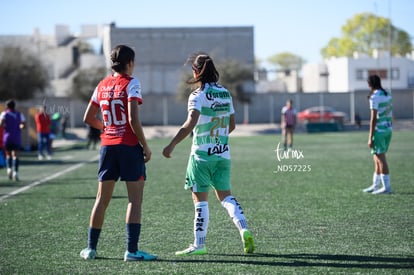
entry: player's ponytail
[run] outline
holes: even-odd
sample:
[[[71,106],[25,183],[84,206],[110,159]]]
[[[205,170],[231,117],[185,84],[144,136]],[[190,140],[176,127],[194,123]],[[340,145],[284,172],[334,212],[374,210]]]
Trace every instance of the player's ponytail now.
[[[209,55],[205,54],[198,54],[194,59],[191,66],[192,66],[192,70],[197,73],[197,77],[192,79],[186,82],[189,84],[201,83],[201,87],[204,87],[205,82],[206,83],[214,83],[218,82],[219,78],[219,74],[216,68],[212,59]]]
[[[133,49],[127,46],[123,45],[118,45],[112,50],[110,58],[111,60],[111,68],[116,72],[121,73],[125,71],[126,69],[127,64],[134,60],[135,58],[135,53]]]
[[[370,75],[368,78],[368,84],[371,89],[371,91],[368,97],[370,97],[372,94],[374,90],[381,90],[385,93],[386,97],[388,95],[387,91],[383,88],[381,84],[381,80],[379,76],[375,74],[376,75]]]

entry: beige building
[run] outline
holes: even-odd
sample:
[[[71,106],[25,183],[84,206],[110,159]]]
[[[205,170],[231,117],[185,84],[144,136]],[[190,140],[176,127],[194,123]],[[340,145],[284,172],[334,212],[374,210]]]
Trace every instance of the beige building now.
[[[110,50],[115,46],[119,44],[125,44],[134,48],[136,55],[136,62],[135,75],[143,82],[143,88],[147,94],[175,94],[183,71],[189,71],[189,67],[185,67],[184,64],[190,54],[197,52],[205,52],[212,56],[216,64],[226,60],[235,60],[254,69],[254,36],[253,27],[200,27],[182,28],[178,27],[164,28],[119,28],[113,25],[109,25],[104,28],[103,35],[103,47],[106,60],[109,61]],[[247,83],[246,91],[254,92],[254,81]]]

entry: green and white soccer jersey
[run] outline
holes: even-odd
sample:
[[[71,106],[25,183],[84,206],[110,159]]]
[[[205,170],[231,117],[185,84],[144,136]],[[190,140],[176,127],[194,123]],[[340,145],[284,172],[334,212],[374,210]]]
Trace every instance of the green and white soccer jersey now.
[[[234,114],[234,109],[231,95],[229,91],[223,87],[217,84],[205,84],[204,89],[198,89],[191,94],[188,101],[188,110],[197,110],[201,113],[198,122],[193,131],[193,141],[191,155],[195,155],[195,159],[203,160],[226,159],[230,160],[230,148],[228,143],[230,115]]]
[[[193,131],[193,142],[190,156],[187,168],[186,177],[185,189],[192,189],[193,192],[207,192],[211,186],[216,190],[230,190],[231,186],[230,181],[230,172],[231,166],[230,151],[230,147],[228,143],[230,115],[234,114],[234,110],[231,96],[228,90],[217,84],[205,84],[204,89],[199,89],[195,91],[190,95],[188,103],[188,110],[198,110],[200,114],[197,124]]]
[[[370,109],[374,109],[377,110],[377,121],[375,131],[381,132],[385,132],[392,131],[392,98],[389,92],[387,94],[381,90],[377,90],[370,96]]]
[[[392,134],[392,98],[389,92],[387,94],[381,90],[377,90],[370,96],[370,109],[377,110],[377,120],[376,127],[374,132],[373,141],[373,147],[371,151],[372,154],[379,154],[386,153],[388,149],[391,140]]]

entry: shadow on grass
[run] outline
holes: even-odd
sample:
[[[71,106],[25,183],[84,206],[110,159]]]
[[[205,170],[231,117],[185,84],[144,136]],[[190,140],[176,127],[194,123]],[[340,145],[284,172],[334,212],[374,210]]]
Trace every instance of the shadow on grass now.
[[[18,182],[7,179],[3,181],[0,181],[0,187],[11,187],[15,188],[16,187],[20,187],[25,186],[19,183],[21,183],[20,181]]]
[[[54,152],[62,152],[75,150],[86,151],[91,151],[86,148],[86,142],[82,143],[78,143],[70,145],[54,148]],[[94,150],[98,153],[99,153],[99,150]]]
[[[63,159],[59,159],[43,160],[39,161],[39,160],[32,158],[34,159],[24,159],[20,160],[20,164],[24,166],[38,166],[57,165],[66,165],[77,164],[81,162],[81,161],[75,159],[73,160]],[[97,160],[95,161],[91,161],[91,163],[97,162]]]
[[[108,257],[96,256],[95,260],[104,260],[109,261],[107,260],[112,261],[123,261],[123,258],[121,257]]]
[[[71,197],[68,199],[72,199],[87,200],[94,200],[97,198],[94,196],[86,196],[80,197],[81,196],[77,197]],[[127,196],[112,196],[112,199],[126,199],[129,197]]]
[[[347,255],[311,254],[274,254],[256,253],[251,255],[231,254],[208,254],[212,256],[231,257],[243,257],[247,259],[236,260],[216,259],[193,259],[189,258],[183,259],[166,260],[160,259],[158,261],[168,262],[185,263],[212,263],[235,264],[243,264],[263,266],[305,267],[324,267],[347,268],[374,269],[410,269],[414,268],[414,257],[409,256],[405,257],[379,256]],[[274,259],[270,261],[263,261],[264,258]]]

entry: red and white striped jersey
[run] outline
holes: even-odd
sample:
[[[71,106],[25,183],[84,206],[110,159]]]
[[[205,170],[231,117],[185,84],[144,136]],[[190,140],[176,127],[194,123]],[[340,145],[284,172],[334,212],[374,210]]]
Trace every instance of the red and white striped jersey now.
[[[139,80],[125,74],[120,75],[111,75],[102,80],[95,89],[91,98],[92,105],[93,104],[100,107],[101,112],[104,125],[104,130],[101,135],[101,145],[105,146],[109,145],[126,144],[124,145],[134,146],[138,144],[138,139],[133,132],[128,120],[128,102],[136,100],[140,104],[142,104],[141,85]]]

